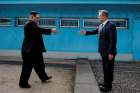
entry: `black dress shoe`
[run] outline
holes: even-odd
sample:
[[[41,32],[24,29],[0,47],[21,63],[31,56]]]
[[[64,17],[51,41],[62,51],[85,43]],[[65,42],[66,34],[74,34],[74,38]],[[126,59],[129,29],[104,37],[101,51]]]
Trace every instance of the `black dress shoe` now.
[[[31,88],[31,85],[29,84],[19,84],[19,87],[22,88]]]
[[[53,78],[51,77],[53,76],[49,76],[48,78],[42,80],[42,84],[43,83]]]
[[[110,87],[104,86],[106,85],[103,85],[99,86],[101,92],[110,92],[112,88]]]
[[[99,87],[102,86],[107,86],[103,83],[99,83]]]

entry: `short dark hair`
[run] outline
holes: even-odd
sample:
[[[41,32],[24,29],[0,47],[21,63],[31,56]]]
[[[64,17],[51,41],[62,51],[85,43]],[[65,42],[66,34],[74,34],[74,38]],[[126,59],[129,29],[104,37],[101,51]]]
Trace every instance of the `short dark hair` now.
[[[39,15],[39,13],[35,11],[31,11],[30,14],[31,15],[36,16],[38,13]]]
[[[101,14],[107,16],[105,17],[109,17],[109,15],[107,10],[99,10],[99,14],[100,12]]]

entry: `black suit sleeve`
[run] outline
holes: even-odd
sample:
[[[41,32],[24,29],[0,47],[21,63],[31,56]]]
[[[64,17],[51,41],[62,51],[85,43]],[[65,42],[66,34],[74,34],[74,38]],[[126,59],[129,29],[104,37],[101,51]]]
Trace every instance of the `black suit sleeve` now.
[[[98,29],[91,31],[87,31],[86,34],[86,36],[91,35],[98,34]]]
[[[32,22],[31,27],[32,31],[36,31],[34,32],[36,35],[41,34],[50,35],[51,33],[51,29],[46,29],[38,27],[36,23]]]
[[[115,25],[111,25],[110,27],[109,34],[110,44],[109,49],[109,53],[112,54],[116,54],[116,49],[117,39],[117,35],[116,26]]]
[[[38,27],[38,28],[41,33],[41,34],[50,35],[51,35],[51,31],[53,30],[49,29],[46,29]]]

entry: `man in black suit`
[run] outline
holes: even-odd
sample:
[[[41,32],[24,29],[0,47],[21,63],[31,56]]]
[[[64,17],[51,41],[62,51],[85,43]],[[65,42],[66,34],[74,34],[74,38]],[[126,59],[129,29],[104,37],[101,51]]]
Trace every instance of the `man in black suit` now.
[[[51,34],[51,32],[55,33],[56,31],[56,29],[50,30],[52,29],[47,29],[41,28],[38,26],[39,18],[39,16],[37,12],[33,11],[30,13],[29,20],[25,25],[24,28],[24,40],[22,46],[22,57],[23,61],[22,70],[20,78],[19,85],[22,88],[29,88],[31,87],[29,83],[28,82],[29,78],[33,68],[35,69],[35,71],[39,77],[42,82],[44,82],[52,78],[52,76],[48,76],[46,72],[45,71],[45,66],[43,58],[43,52],[46,52],[45,47],[43,41],[42,34],[49,35]]]
[[[100,34],[99,35],[99,49],[98,49],[102,59],[103,66],[104,78],[104,82],[103,84],[99,84],[99,87],[102,92],[106,92],[111,91],[112,87],[113,76],[114,64],[115,57],[117,53],[116,50],[117,37],[116,26],[108,20],[108,11],[106,10],[100,10],[99,13],[99,19],[101,23],[97,29],[92,31],[84,31],[84,30],[79,33],[83,34],[87,36],[88,35]]]

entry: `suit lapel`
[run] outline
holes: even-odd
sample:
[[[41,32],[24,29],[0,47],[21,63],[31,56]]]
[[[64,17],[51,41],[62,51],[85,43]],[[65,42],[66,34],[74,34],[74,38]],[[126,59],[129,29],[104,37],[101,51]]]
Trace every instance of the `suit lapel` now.
[[[103,31],[104,33],[105,28],[108,26],[109,22],[109,20],[104,26],[104,28],[103,26],[101,33]]]

